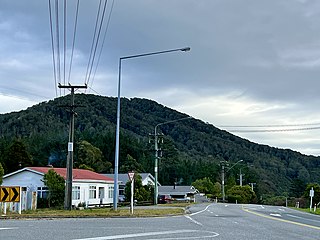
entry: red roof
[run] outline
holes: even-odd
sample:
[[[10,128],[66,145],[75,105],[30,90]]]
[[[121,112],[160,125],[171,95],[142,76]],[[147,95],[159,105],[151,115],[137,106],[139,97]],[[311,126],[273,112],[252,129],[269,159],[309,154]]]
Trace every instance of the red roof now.
[[[113,182],[114,180],[112,178],[105,176],[101,174],[96,173],[89,170],[81,169],[73,169],[72,173],[74,181],[75,180],[94,180],[111,181]],[[66,168],[61,168],[41,167],[27,167],[27,169],[31,169],[31,170],[39,172],[45,174],[51,169],[54,170],[54,171],[65,179],[66,179]]]

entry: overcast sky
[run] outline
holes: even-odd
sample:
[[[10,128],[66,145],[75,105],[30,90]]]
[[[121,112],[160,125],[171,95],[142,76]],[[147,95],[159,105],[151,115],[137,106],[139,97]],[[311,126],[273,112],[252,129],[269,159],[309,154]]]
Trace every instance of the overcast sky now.
[[[104,29],[111,13],[110,20],[97,70],[93,67],[89,93],[110,96],[117,96],[118,67],[119,57],[191,46],[191,52],[178,52],[124,60],[122,66],[122,80],[121,95],[128,98],[137,97],[150,99],[219,127],[254,142],[281,148],[289,148],[307,154],[320,155],[320,92],[320,0],[189,0],[115,0],[114,4],[109,0],[95,59],[96,64],[104,35]],[[56,91],[53,69],[48,1],[38,0],[19,1],[15,0],[0,0],[0,113],[5,113],[22,110],[35,104],[58,97],[65,92]],[[75,46],[70,80],[71,84],[84,84],[87,66],[89,60],[99,0],[80,0]],[[76,0],[67,0],[67,32],[66,55],[67,83],[76,6]],[[60,20],[60,36],[61,62],[63,62],[63,21]],[[59,12],[62,20],[63,9],[59,8]],[[53,10],[56,1],[51,0]],[[259,130],[256,132],[239,132],[244,131]],[[63,7],[63,1],[59,0],[59,4]],[[296,131],[277,131],[293,129]]]

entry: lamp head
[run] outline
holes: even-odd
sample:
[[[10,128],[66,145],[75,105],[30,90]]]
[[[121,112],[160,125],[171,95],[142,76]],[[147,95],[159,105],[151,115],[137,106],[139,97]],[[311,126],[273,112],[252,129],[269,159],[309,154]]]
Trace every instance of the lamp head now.
[[[191,48],[190,47],[186,47],[179,50],[186,52],[191,50]]]

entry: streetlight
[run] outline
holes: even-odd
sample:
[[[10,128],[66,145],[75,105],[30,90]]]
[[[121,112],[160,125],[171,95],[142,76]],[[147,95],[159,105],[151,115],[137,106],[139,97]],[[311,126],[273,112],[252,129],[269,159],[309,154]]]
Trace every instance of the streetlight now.
[[[155,150],[155,166],[154,170],[155,176],[154,193],[154,204],[157,205],[158,203],[158,184],[157,186],[158,180],[158,157],[159,159],[158,152],[158,138],[157,127],[167,124],[172,123],[179,121],[190,119],[192,117],[188,116],[190,117],[186,117],[174,120],[168,121],[161,123],[157,124],[155,127],[154,131],[154,135],[155,139],[154,138]]]
[[[114,188],[113,205],[113,209],[117,211],[118,195],[118,174],[119,154],[119,147],[120,127],[120,94],[121,74],[121,68],[122,60],[141,57],[160,54],[168,53],[172,52],[181,51],[185,52],[190,51],[190,47],[184,47],[186,48],[181,48],[162,51],[146,53],[143,54],[133,55],[122,57],[119,58],[118,83],[118,88],[117,109],[117,118],[116,133],[115,154],[115,159],[114,180]]]
[[[234,164],[225,172],[225,169],[226,161],[221,161],[222,171],[222,197],[223,202],[225,202],[225,173],[229,172],[232,168],[236,166],[239,163],[244,161],[242,159],[238,161]]]

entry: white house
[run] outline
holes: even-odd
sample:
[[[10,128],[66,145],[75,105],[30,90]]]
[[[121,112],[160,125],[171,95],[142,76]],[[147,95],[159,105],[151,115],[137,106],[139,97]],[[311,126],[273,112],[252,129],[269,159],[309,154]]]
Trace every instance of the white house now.
[[[72,196],[72,205],[77,206],[80,202],[84,202],[87,204],[110,204],[113,202],[113,198],[114,182],[112,178],[87,170],[81,169],[73,169]],[[48,195],[48,190],[43,181],[43,176],[51,169],[61,176],[66,180],[66,168],[35,167],[27,167],[4,176],[2,186],[19,186],[26,189],[28,193],[29,192],[37,192],[38,198],[44,198]]]

